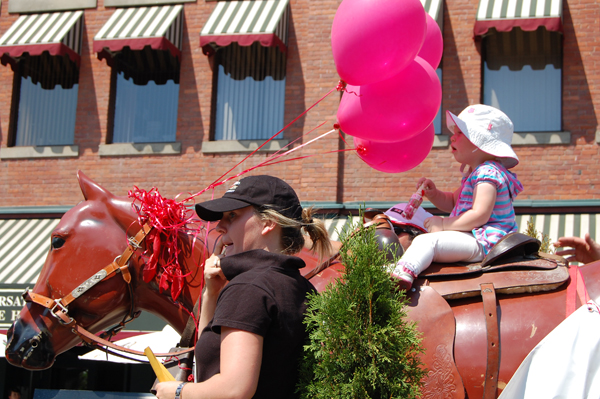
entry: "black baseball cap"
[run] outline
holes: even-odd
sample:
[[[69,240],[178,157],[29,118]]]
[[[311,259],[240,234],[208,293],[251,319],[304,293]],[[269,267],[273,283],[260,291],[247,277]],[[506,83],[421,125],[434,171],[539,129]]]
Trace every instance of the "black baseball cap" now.
[[[291,186],[279,178],[267,175],[260,175],[246,177],[238,181],[231,186],[221,198],[208,201],[195,205],[196,212],[201,219],[207,221],[218,221],[223,217],[223,213],[246,207],[250,205],[274,209],[286,217],[300,221],[302,216],[302,208],[299,200],[295,192]]]

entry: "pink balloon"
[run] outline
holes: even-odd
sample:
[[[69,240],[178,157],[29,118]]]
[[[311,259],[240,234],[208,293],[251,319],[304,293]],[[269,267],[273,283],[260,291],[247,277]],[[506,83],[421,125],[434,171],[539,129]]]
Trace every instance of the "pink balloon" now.
[[[413,137],[407,140],[391,143],[385,143],[375,142],[354,137],[354,143],[358,155],[363,161],[376,170],[388,173],[396,173],[408,171],[419,165],[428,155],[432,147],[435,134],[433,123],[424,130],[424,131]]]
[[[390,78],[399,72],[411,62],[419,51],[424,41],[426,30],[426,14],[419,0],[344,0],[340,5],[334,18],[331,33],[332,52],[336,68],[342,80],[353,85],[363,85]]]
[[[438,24],[428,13],[427,16],[427,31],[424,42],[418,54],[418,56],[425,60],[436,70],[442,58],[443,50],[443,36]]]
[[[337,117],[341,128],[345,133],[360,138],[380,142],[395,142],[410,138],[423,131],[435,118],[441,103],[441,86],[435,70],[423,59],[417,57],[409,66],[395,76],[384,81],[362,86],[356,86],[348,85],[338,108]]]

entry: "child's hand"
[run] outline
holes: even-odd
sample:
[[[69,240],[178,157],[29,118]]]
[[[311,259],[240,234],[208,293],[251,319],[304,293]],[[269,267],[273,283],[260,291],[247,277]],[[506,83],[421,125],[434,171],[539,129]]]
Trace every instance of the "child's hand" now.
[[[435,195],[435,193],[437,189],[433,181],[427,178],[422,177],[424,178],[420,178],[417,184],[417,190],[423,183],[424,187],[424,194],[427,198],[431,199],[431,196]]]
[[[427,218],[424,222],[424,226],[429,233],[437,232],[439,231],[443,231],[443,218],[439,216],[434,216]]]

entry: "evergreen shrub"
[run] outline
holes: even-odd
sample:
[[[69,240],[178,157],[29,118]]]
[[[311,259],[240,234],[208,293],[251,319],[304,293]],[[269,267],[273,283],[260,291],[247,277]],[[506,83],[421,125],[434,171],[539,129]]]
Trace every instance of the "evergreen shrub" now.
[[[421,340],[415,324],[406,320],[406,298],[403,291],[398,290],[390,277],[390,266],[386,266],[385,253],[378,248],[373,227],[366,229],[361,225],[348,228],[342,234],[341,260],[346,271],[323,292],[311,295],[305,323],[309,332],[309,341],[304,348],[304,356],[301,362],[298,390],[302,399],[417,398],[420,393],[422,379],[426,372],[420,360]]]

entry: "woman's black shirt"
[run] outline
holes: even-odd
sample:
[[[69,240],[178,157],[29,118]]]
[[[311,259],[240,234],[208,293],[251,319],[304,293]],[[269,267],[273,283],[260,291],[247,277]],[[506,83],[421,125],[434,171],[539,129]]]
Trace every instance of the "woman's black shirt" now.
[[[220,372],[220,335],[221,327],[228,327],[251,332],[264,337],[262,360],[257,391],[253,398],[293,398],[297,378],[297,366],[306,335],[303,318],[306,308],[306,294],[316,291],[312,284],[301,275],[299,270],[305,266],[304,261],[297,257],[272,253],[262,250],[253,250],[222,258],[220,262],[222,271],[229,282],[220,293],[213,318],[202,332],[196,346],[196,382],[202,382]]]

